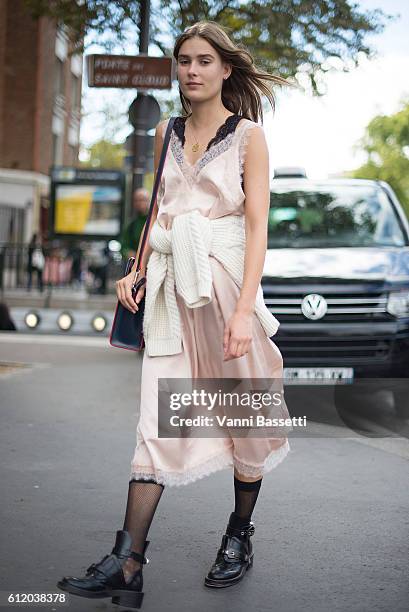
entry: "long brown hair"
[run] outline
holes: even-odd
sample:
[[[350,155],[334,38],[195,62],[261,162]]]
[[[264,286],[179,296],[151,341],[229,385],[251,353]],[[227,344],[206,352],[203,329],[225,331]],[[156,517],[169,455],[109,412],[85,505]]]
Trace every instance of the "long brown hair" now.
[[[223,81],[221,96],[224,106],[236,114],[240,114],[249,119],[258,122],[260,117],[263,123],[262,102],[260,92],[266,96],[275,112],[275,97],[273,91],[264,81],[268,81],[280,85],[298,86],[283,78],[265,71],[256,66],[253,57],[243,44],[232,41],[224,28],[214,21],[202,21],[196,22],[196,23],[186,29],[176,38],[173,55],[177,62],[181,45],[187,40],[198,35],[206,40],[219,54],[222,60],[232,66],[232,71],[228,79]],[[183,94],[179,86],[179,92],[182,106],[187,115],[191,113],[191,103]]]

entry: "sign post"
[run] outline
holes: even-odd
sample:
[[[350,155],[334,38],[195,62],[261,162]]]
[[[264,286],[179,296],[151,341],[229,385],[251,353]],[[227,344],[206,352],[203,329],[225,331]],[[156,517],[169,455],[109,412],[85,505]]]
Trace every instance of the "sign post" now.
[[[139,15],[139,55],[92,54],[86,57],[88,87],[109,88],[128,88],[137,90],[137,96],[130,106],[129,111],[129,120],[135,131],[127,137],[127,149],[129,154],[126,159],[126,165],[132,168],[132,180],[126,183],[132,185],[131,202],[134,189],[143,186],[143,176],[152,165],[153,147],[153,138],[146,133],[155,127],[160,118],[160,107],[155,98],[145,90],[157,89],[162,90],[171,89],[173,81],[176,77],[176,64],[173,57],[152,57],[148,55],[150,19],[150,0],[141,0]],[[127,198],[127,208],[130,212],[131,203]]]
[[[87,75],[89,87],[108,88],[134,88],[138,90],[138,94],[129,107],[129,120],[134,129],[133,133],[128,136],[127,145],[128,155],[126,159],[126,165],[132,169],[132,175],[131,202],[133,192],[139,187],[143,187],[143,176],[152,165],[153,147],[152,137],[148,136],[147,131],[153,129],[160,119],[160,108],[156,99],[144,91],[150,89],[171,89],[172,81],[175,77],[175,65],[172,57],[149,57],[145,52],[135,56],[94,54],[87,56]]]

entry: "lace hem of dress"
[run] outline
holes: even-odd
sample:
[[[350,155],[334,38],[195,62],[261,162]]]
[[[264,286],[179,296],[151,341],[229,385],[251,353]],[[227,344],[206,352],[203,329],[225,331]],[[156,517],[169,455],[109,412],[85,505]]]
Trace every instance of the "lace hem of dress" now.
[[[154,479],[160,484],[168,486],[179,486],[188,484],[220,470],[231,466],[232,462],[232,455],[230,450],[212,458],[196,467],[184,472],[170,472],[158,468],[154,471],[150,468],[146,468],[138,466],[137,469],[132,468],[131,475],[131,479],[144,479],[142,480]]]
[[[231,454],[231,450],[220,454],[203,463],[196,467],[184,472],[171,472],[159,469],[155,470],[148,467],[145,468],[140,466],[131,469],[131,474],[130,479],[155,480],[159,484],[166,486],[181,486],[186,485],[218,471],[234,466],[239,473],[248,477],[252,477],[263,476],[280,464],[291,450],[288,440],[277,450],[273,450],[266,459],[263,467],[246,464],[238,460]]]
[[[271,452],[267,457],[264,463],[263,467],[250,465],[239,461],[238,459],[234,458],[234,465],[237,471],[241,474],[248,477],[256,477],[260,475],[263,476],[279,465],[285,458],[291,450],[288,440],[278,449]]]

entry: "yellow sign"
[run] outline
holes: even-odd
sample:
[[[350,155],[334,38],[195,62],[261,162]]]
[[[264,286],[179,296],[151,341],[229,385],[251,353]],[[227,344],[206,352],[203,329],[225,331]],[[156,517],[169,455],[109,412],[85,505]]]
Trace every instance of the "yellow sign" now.
[[[77,233],[81,234],[84,233],[85,227],[90,218],[93,198],[93,191],[85,191],[73,192],[61,195],[56,199],[55,216],[55,231],[59,233]]]

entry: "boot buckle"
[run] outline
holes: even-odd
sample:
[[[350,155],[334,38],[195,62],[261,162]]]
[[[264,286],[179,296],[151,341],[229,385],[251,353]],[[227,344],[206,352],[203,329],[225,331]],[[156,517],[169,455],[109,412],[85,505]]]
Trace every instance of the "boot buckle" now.
[[[106,555],[97,563],[93,563],[87,568],[86,573],[88,575],[92,573],[96,570],[97,571],[99,571],[99,565],[100,567],[103,563],[110,555]]]
[[[242,552],[230,549],[224,549],[226,550],[222,550],[223,554],[227,556],[227,558],[232,559],[238,561],[242,561],[247,562],[249,557],[249,555]]]
[[[238,559],[238,556],[236,551],[232,550],[226,550],[222,552],[230,559]]]
[[[128,556],[134,560],[140,563],[145,564],[149,563],[149,559],[143,555],[142,554],[131,551]]]
[[[254,524],[251,523],[248,529],[243,530],[239,533],[242,535],[246,535],[251,536],[255,533],[255,529]]]

